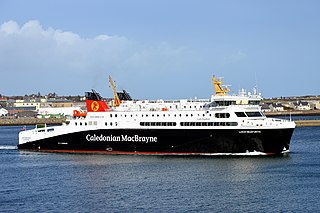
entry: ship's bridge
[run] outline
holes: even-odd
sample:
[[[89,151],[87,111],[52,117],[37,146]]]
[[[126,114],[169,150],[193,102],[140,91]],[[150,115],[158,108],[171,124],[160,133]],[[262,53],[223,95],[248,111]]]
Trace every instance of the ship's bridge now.
[[[214,94],[211,98],[211,102],[215,102],[217,106],[222,106],[239,105],[259,105],[262,99],[260,96],[230,96],[214,96]]]

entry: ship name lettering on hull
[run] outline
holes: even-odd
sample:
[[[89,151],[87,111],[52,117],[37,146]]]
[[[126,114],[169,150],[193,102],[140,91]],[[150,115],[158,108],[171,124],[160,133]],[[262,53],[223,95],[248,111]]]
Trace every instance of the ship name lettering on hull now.
[[[144,136],[134,135],[133,136],[125,135],[116,136],[110,135],[106,136],[102,134],[100,135],[93,134],[95,135],[86,134],[86,140],[89,141],[102,141],[115,142],[119,141],[120,142],[135,142],[150,143],[154,143],[158,141],[157,137],[151,137],[153,136],[148,137]]]

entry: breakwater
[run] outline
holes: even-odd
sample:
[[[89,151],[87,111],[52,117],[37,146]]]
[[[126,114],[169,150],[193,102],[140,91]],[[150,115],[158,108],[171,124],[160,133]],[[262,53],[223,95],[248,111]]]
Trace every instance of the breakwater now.
[[[293,122],[295,122],[297,127],[301,127],[316,126],[320,126],[320,120],[296,120]]]
[[[30,125],[43,124],[47,124],[58,125],[63,123],[64,121],[65,123],[65,118],[12,118],[8,119],[0,119],[0,126],[17,126]]]

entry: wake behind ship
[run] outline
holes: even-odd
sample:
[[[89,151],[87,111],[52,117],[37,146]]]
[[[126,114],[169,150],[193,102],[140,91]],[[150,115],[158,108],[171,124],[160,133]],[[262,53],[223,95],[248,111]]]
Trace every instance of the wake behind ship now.
[[[202,99],[167,101],[160,100],[154,101],[149,100],[139,101],[129,100],[123,101],[112,109],[105,103],[100,95],[93,90],[86,93],[87,114],[70,119],[62,126],[36,128],[31,130],[19,132],[19,149],[42,151],[65,152],[77,152],[115,154],[168,155],[278,155],[288,152],[291,138],[296,124],[291,121],[280,119],[268,118],[263,114],[259,105],[262,98],[254,92],[251,96],[243,93],[237,96],[227,95],[228,89],[220,87],[222,82],[213,77],[216,94],[210,100]]]

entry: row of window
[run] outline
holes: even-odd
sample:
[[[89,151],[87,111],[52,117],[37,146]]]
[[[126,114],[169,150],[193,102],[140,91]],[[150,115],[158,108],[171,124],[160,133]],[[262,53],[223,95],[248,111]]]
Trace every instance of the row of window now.
[[[180,125],[183,126],[236,126],[239,124],[236,122],[180,122]]]
[[[88,122],[75,122],[75,123],[76,126],[80,125],[78,126],[83,126],[83,125],[85,126],[90,125],[88,126],[94,125],[96,126],[97,125],[97,121],[90,121]],[[115,123],[111,122],[105,122],[105,126],[109,126],[107,125],[113,126],[113,125],[117,126],[118,124],[118,122],[113,122]]]
[[[236,122],[180,122],[180,126],[236,126],[239,124]],[[140,126],[175,126],[177,125],[176,122],[140,122]]]
[[[216,113],[214,114],[215,118],[229,118],[230,116],[230,114],[228,113]],[[160,114],[154,114],[148,115],[150,114],[143,115],[142,113],[141,117],[150,117],[148,116],[153,117],[160,117]],[[177,117],[181,117],[184,115],[180,114],[175,114],[172,116]],[[111,119],[113,117],[118,117],[118,115],[116,114],[110,114]],[[166,116],[170,117],[170,114],[162,114],[163,117],[167,117]],[[205,117],[206,115],[207,114],[198,114],[198,117],[201,116]],[[190,114],[190,117],[193,117],[194,115],[195,114]],[[211,112],[210,114],[208,114],[210,118],[212,116]],[[189,117],[189,114],[185,114],[186,117]],[[133,114],[131,114],[130,117],[133,117]],[[124,116],[125,117],[127,117],[126,113]],[[121,117],[123,116],[121,113]],[[137,113],[136,116],[137,117],[138,117]],[[129,115],[128,116],[129,118]]]
[[[237,126],[237,122],[181,122],[180,125],[183,126]],[[141,127],[142,126],[176,126],[176,122],[140,122]],[[257,111],[253,112],[235,112],[238,118],[239,117],[262,117],[263,115],[261,112]],[[93,125],[97,125],[97,121],[91,121],[87,122],[75,122],[76,127],[79,123],[80,126],[85,125],[85,126],[89,125],[89,126]],[[216,113],[214,114],[216,118],[229,118],[231,114],[227,113]],[[117,126],[117,122],[114,123],[110,122],[109,124],[110,126],[114,125]],[[105,122],[105,125],[108,126],[108,122]],[[151,116],[153,117],[156,115],[152,114]],[[159,117],[159,113],[155,116]],[[183,115],[179,114],[179,118]],[[188,117],[188,113],[184,116]],[[190,114],[191,118],[194,114]],[[117,117],[117,114],[114,114],[115,117]],[[146,114],[146,117],[148,117],[148,114]],[[174,116],[177,117],[176,113]],[[112,117],[112,114],[109,115]],[[165,117],[165,114],[162,115]],[[200,116],[199,113],[198,116]],[[205,114],[202,115],[205,116]],[[211,116],[211,114],[208,115]]]
[[[140,126],[176,126],[176,122],[140,122]]]
[[[87,122],[78,122],[80,123],[76,122],[75,123],[76,127],[79,123],[80,126],[84,125],[85,126],[89,125],[89,126],[93,125],[97,125],[97,121],[91,121]]]
[[[215,103],[219,106],[225,106],[236,105],[236,101],[215,101]]]
[[[214,103],[219,106],[224,106],[237,105],[236,101],[216,101],[211,103]],[[260,103],[260,101],[259,100],[255,100],[253,101],[249,101],[248,104],[251,105],[259,105]],[[239,103],[242,104],[244,103],[241,103],[242,101]]]
[[[230,114],[228,113],[216,113],[215,116],[217,118],[229,118],[230,116]]]
[[[262,117],[263,115],[262,113],[258,111],[253,111],[255,112],[236,112],[234,113],[238,116],[236,117]],[[214,116],[216,118],[229,118],[230,116],[230,114],[228,113],[215,113]],[[160,117],[160,115],[158,114],[151,114],[150,117]],[[182,114],[176,114],[172,115],[175,117],[180,116],[178,117],[182,117]],[[110,114],[110,117],[117,117],[117,114]],[[149,117],[149,115],[148,114],[144,115],[142,113],[141,117]],[[170,117],[170,114],[164,114],[163,113],[163,117],[166,117],[166,115],[169,117]],[[190,113],[190,117],[192,117],[195,115]],[[185,114],[186,118],[187,116],[188,118],[189,114]],[[208,114],[210,118],[212,115],[212,114]],[[202,114],[203,118],[206,114]],[[133,114],[131,114],[130,117],[133,117]],[[127,117],[126,113],[124,116],[125,117]],[[198,114],[198,116],[201,116],[201,114]],[[136,113],[136,117],[138,116]],[[122,115],[121,116],[122,118]],[[129,118],[129,115],[128,116]]]
[[[236,126],[239,124],[236,122],[180,122],[180,126]],[[140,126],[175,126],[178,124],[175,122],[140,122]],[[97,121],[91,122],[90,120],[87,124],[87,122],[79,122],[79,124],[80,126],[85,125],[85,126],[90,125],[97,125]],[[105,126],[109,126],[107,125],[113,126],[113,125],[117,126],[119,124],[116,122],[105,122]],[[76,121],[75,123],[76,127],[78,124]]]

